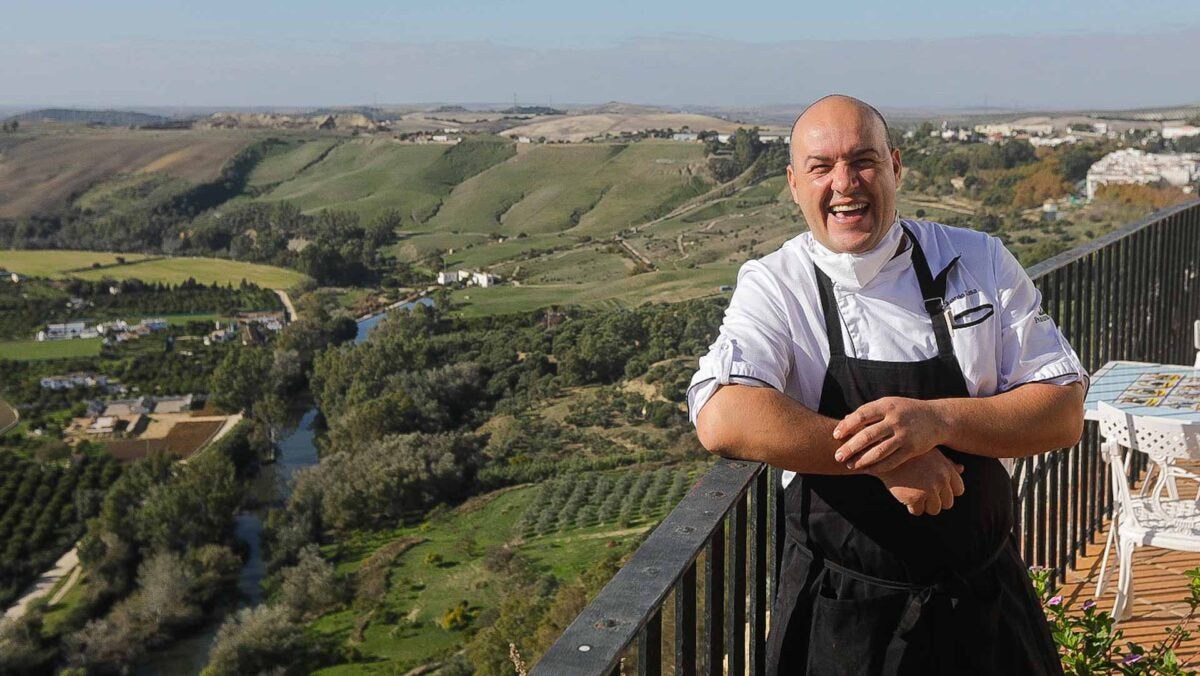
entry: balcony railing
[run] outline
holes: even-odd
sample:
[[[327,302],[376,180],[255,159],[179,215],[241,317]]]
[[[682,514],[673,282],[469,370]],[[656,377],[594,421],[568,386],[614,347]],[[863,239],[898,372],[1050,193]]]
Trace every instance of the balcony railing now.
[[[635,664],[637,673],[762,674],[769,605],[773,597],[782,537],[776,507],[780,495],[778,471],[753,462],[718,460],[534,667],[534,675],[631,673]],[[1033,266],[1027,271],[1042,293],[1044,308],[1055,320],[1090,371],[1113,359],[1184,364],[1194,361],[1191,324],[1200,317],[1200,206],[1199,200],[1164,211]],[[1090,422],[1079,445],[1018,462],[1013,477],[1018,499],[1017,531],[1026,564],[1049,567],[1060,578],[1075,562],[1112,509],[1107,471],[1100,457],[1096,428]]]

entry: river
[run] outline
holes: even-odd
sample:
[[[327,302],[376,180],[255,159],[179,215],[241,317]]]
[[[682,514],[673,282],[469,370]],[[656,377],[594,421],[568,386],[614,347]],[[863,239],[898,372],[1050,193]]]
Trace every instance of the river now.
[[[275,462],[263,469],[258,490],[265,492],[263,503],[269,505],[282,505],[290,495],[292,479],[298,470],[315,465],[319,461],[313,425],[319,412],[315,407],[305,412],[280,440]],[[139,676],[199,674],[206,663],[223,617],[208,623],[189,635],[160,650],[153,651],[139,664],[134,673]],[[246,547],[247,559],[239,573],[238,588],[242,598],[238,608],[255,606],[262,602],[261,583],[266,573],[261,544],[263,525],[261,511],[248,511],[236,515],[235,534]],[[360,319],[355,342],[361,343],[368,339],[370,331],[387,316],[386,312]],[[432,299],[424,298],[398,307],[403,310],[411,310],[416,304],[433,305]]]

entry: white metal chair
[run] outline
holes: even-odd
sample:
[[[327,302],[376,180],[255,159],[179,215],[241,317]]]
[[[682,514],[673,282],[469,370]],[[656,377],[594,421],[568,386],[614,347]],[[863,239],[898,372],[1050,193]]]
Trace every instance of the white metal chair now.
[[[1195,368],[1200,369],[1200,320],[1196,320],[1194,323],[1193,332],[1193,343],[1197,353],[1196,360],[1194,366]]]
[[[1183,551],[1200,552],[1200,493],[1193,499],[1178,497],[1177,480],[1195,481],[1200,487],[1200,477],[1176,465],[1180,459],[1200,459],[1200,425],[1168,419],[1131,415],[1103,402],[1099,402],[1100,430],[1103,438],[1102,451],[1111,469],[1115,512],[1104,554],[1096,594],[1101,595],[1107,583],[1109,553],[1113,540],[1117,542],[1119,575],[1113,617],[1119,620],[1129,617],[1133,597],[1132,556],[1136,547],[1144,545]],[[1152,462],[1151,470],[1137,495],[1131,490],[1128,470],[1133,452],[1146,453]],[[1152,474],[1158,474],[1151,487]],[[1131,449],[1123,454],[1122,448]]]

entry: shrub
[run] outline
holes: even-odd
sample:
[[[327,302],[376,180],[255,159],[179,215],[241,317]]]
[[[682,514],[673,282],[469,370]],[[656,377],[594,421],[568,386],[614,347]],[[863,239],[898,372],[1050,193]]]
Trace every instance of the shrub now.
[[[1030,573],[1050,624],[1051,633],[1058,648],[1064,671],[1069,674],[1119,673],[1124,674],[1194,674],[1194,671],[1183,669],[1174,650],[1192,633],[1184,627],[1190,624],[1200,606],[1200,567],[1187,571],[1189,582],[1189,596],[1186,600],[1191,612],[1177,624],[1167,628],[1165,637],[1149,649],[1130,641],[1122,643],[1123,631],[1114,628],[1115,620],[1109,612],[1097,610],[1095,601],[1089,599],[1082,604],[1083,615],[1068,614],[1063,595],[1055,594],[1050,582],[1049,569],[1033,568]]]
[[[439,626],[448,631],[458,631],[466,629],[469,625],[471,620],[468,602],[466,600],[462,600],[455,606],[442,615],[438,622]]]

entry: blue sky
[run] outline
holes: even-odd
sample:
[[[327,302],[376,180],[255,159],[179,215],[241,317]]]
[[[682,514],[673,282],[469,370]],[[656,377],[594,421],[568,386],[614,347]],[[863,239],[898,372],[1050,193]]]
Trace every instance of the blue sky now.
[[[1200,96],[1174,79],[1197,75],[1200,2],[1180,0],[1034,2],[1025,0],[981,3],[944,0],[921,2],[764,2],[749,4],[695,0],[690,2],[455,0],[268,3],[224,0],[185,3],[114,0],[103,2],[3,2],[0,36],[0,105],[340,105],[381,102],[526,100],[596,102],[614,99],[658,104],[757,105],[798,102],[827,90],[859,88],[886,98],[881,105],[977,106],[986,100],[1029,107],[1126,106],[1189,102]],[[986,80],[975,83],[971,69],[979,70]],[[957,64],[940,63],[952,51]]]

